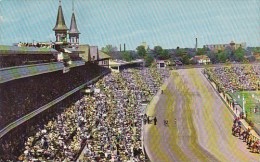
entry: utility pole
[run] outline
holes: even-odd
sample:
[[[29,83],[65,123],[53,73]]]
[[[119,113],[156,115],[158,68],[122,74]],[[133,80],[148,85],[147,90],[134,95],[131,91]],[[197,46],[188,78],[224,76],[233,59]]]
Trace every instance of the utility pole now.
[[[197,45],[198,47],[197,41],[197,37],[196,39],[195,50],[197,54]]]

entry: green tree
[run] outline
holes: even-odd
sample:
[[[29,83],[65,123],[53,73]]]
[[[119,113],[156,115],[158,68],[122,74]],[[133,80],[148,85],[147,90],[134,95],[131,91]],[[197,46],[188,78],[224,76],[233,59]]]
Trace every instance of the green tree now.
[[[106,45],[106,46],[101,48],[101,52],[102,51],[107,54],[110,55],[111,53],[112,52],[117,51],[117,48],[111,45]]]
[[[151,66],[154,60],[154,58],[150,55],[146,55],[144,59],[145,61],[145,66]]]
[[[169,59],[170,57],[169,52],[161,47],[162,46],[156,46],[154,47],[154,51],[156,58],[157,58],[161,60]]]
[[[217,53],[216,55],[215,53],[211,51],[209,52],[208,52],[207,56],[208,56],[213,64],[218,62],[219,61],[217,57]]]
[[[260,51],[260,47],[254,47],[253,50],[253,52],[258,52],[259,53]]]
[[[226,52],[222,52],[215,55],[217,55],[217,60],[218,62],[225,63],[228,58],[227,53]]]
[[[167,50],[163,50],[161,54],[160,53],[159,57],[161,60],[165,60],[170,58],[169,52]]]
[[[142,46],[138,46],[136,49],[138,54],[141,58],[145,58],[145,57],[147,53],[144,46],[140,45]]]
[[[126,52],[122,52],[122,56],[123,60],[128,61],[129,62],[133,60],[133,58],[129,51],[124,51]]]
[[[185,50],[178,47],[177,46],[176,52],[177,53],[175,53],[177,57],[181,57],[185,52]]]
[[[190,64],[190,59],[188,55],[183,55],[182,58],[182,63],[186,65]]]
[[[196,55],[204,55],[205,53],[205,49],[203,48],[198,48],[197,51]]]
[[[154,49],[154,51],[156,55],[156,57],[160,57],[158,56],[162,55],[163,51],[163,48],[160,46],[155,46]]]
[[[235,49],[234,56],[236,61],[240,62],[244,60],[244,54],[245,54],[244,50],[240,47],[236,50]]]

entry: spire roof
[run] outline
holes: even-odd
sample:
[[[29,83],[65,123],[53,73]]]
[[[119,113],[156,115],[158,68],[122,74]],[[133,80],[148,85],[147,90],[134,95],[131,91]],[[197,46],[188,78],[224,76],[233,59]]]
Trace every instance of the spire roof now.
[[[61,1],[59,1],[59,5],[57,17],[56,24],[54,28],[53,27],[54,32],[56,30],[68,30],[67,25],[66,27],[65,20],[63,14],[61,5]]]
[[[72,34],[80,34],[80,33],[77,27],[76,20],[74,12],[72,14],[71,20],[70,29],[69,33]]]

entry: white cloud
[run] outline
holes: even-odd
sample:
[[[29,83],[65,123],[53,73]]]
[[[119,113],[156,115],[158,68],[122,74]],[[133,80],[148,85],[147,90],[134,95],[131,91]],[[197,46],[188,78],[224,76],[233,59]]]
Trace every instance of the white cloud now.
[[[1,15],[0,16],[0,23],[4,23],[3,22],[7,23],[8,21],[8,23],[17,21],[18,20],[11,18],[7,18],[5,15],[5,17]]]
[[[4,22],[4,17],[0,15],[0,23],[3,22]],[[0,0],[0,1],[1,1],[2,0]]]

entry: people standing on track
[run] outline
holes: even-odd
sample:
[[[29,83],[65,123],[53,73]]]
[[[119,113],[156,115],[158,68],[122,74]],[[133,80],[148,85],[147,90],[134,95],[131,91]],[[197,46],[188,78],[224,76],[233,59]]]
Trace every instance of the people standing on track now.
[[[146,124],[147,118],[147,114],[144,114],[144,124]]]
[[[235,124],[239,121],[239,117],[237,117],[235,116],[233,123],[234,124]]]
[[[164,126],[166,126],[167,128],[168,124],[168,120],[164,120]]]
[[[154,124],[155,126],[157,122],[157,118],[155,116],[154,120]]]

